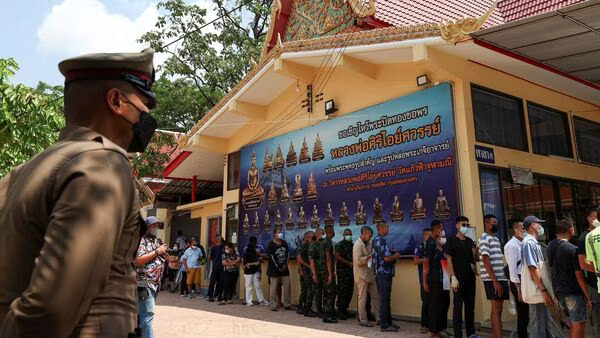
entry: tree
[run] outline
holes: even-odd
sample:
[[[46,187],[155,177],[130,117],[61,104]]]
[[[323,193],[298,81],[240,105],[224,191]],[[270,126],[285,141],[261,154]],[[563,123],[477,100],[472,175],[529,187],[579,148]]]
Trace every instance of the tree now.
[[[171,81],[164,74],[155,83],[152,88],[156,95],[158,104],[156,108],[151,112],[153,117],[157,120],[160,129],[179,132],[186,132],[203,116],[202,109],[210,104],[208,103],[193,83],[188,78],[181,78]]]
[[[35,89],[21,84],[13,85],[9,81],[19,69],[17,62],[13,59],[0,59],[0,145],[0,178],[8,172],[55,142],[58,136],[58,132],[65,124],[63,112],[62,86],[50,86],[41,81]]]
[[[163,74],[168,77],[184,78],[194,85],[204,100],[198,102],[199,113],[204,114],[217,102],[251,69],[252,61],[258,60],[268,27],[268,22],[272,0],[211,0],[220,18],[213,25],[214,30],[200,29],[206,22],[207,10],[197,5],[188,5],[182,0],[169,0],[158,4],[158,8],[165,11],[166,15],[159,17],[155,29],[143,35],[139,42],[150,44],[157,52],[167,53],[169,57],[162,67]],[[180,39],[175,45],[167,46],[169,42]],[[240,6],[240,9],[232,11]]]
[[[162,178],[164,167],[168,163],[171,153],[175,150],[177,145],[175,136],[171,133],[158,131],[154,135],[145,152],[133,157],[132,164],[135,176],[140,177],[153,177]]]

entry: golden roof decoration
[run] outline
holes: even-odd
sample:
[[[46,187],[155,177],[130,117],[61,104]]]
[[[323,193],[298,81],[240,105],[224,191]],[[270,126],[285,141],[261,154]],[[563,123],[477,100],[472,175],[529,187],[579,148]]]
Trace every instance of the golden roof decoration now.
[[[376,7],[375,0],[369,0],[369,3],[367,8],[365,8],[364,4],[364,0],[347,0],[348,3],[351,7],[354,13],[358,16],[362,18],[376,14],[375,13]]]
[[[276,18],[278,18],[280,14],[282,9],[282,5],[281,0],[275,0],[273,2],[270,21],[268,30],[266,34],[261,55],[261,59],[267,56],[268,46],[271,39],[273,35],[275,27]]]
[[[439,28],[443,39],[447,42],[453,43],[455,44],[459,42],[465,41],[470,39],[470,33],[479,30],[488,19],[494,11],[496,7],[496,2],[494,2],[487,12],[478,18],[465,18],[454,20],[442,20],[439,24]]]

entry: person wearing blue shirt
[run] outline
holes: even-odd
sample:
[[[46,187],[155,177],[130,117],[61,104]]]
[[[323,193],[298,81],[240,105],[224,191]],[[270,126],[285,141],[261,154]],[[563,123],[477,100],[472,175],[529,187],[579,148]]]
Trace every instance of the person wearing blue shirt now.
[[[390,300],[392,284],[392,280],[395,274],[395,261],[401,257],[399,252],[393,253],[385,237],[389,234],[389,227],[387,223],[380,221],[377,225],[378,234],[373,241],[373,267],[375,268],[376,282],[378,287],[380,300],[380,323],[382,332],[397,332],[399,327],[392,323]]]
[[[189,300],[193,298],[193,286],[195,286],[198,293],[198,298],[205,298],[201,296],[201,271],[200,258],[204,256],[203,252],[198,245],[196,236],[191,236],[191,246],[185,250],[181,260],[187,274],[187,283],[189,292],[188,296]]]
[[[421,313],[421,333],[423,334],[429,332],[429,325],[428,312],[429,310],[428,293],[425,292],[423,288],[423,264],[426,258],[425,253],[425,246],[427,242],[431,235],[431,228],[425,228],[422,232],[423,242],[418,245],[415,249],[414,254],[414,264],[417,265],[418,271],[418,275],[420,287],[420,294],[422,302]]]

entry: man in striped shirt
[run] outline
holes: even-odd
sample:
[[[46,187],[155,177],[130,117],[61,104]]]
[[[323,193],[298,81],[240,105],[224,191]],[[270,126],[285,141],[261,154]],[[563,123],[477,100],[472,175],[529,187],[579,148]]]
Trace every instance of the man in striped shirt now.
[[[487,299],[492,301],[492,306],[490,318],[494,338],[502,338],[502,323],[501,319],[504,300],[508,300],[509,292],[508,285],[503,268],[504,264],[500,241],[494,234],[498,232],[498,226],[496,216],[487,214],[484,218],[484,232],[481,236],[479,242],[480,258],[480,272],[486,293]]]

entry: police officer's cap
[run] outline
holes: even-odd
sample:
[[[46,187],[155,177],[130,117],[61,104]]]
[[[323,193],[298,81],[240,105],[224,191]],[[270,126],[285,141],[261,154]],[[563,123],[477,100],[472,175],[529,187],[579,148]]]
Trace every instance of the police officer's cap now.
[[[151,89],[154,79],[155,73],[153,65],[153,58],[154,50],[151,48],[147,48],[138,53],[99,53],[83,55],[61,61],[58,66],[60,71],[65,77],[65,88],[70,83],[76,81],[97,79],[100,80],[118,80],[127,82],[132,85],[149,99],[148,107],[153,108],[156,104],[155,95]]]

